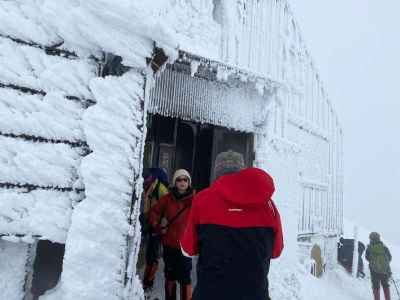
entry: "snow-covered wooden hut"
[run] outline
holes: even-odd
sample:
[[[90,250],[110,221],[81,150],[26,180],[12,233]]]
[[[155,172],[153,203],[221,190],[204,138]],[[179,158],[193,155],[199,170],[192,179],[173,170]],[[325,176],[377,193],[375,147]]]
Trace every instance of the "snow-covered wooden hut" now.
[[[83,299],[87,300],[140,299],[142,295],[140,282],[135,272],[140,240],[139,215],[143,167],[159,165],[171,172],[174,168],[185,167],[193,173],[198,188],[206,187],[212,179],[212,160],[220,152],[231,148],[244,154],[247,164],[267,169],[275,179],[277,187],[276,202],[283,211],[288,208],[296,213],[296,228],[287,224],[286,231],[295,231],[302,259],[307,260],[316,246],[321,250],[323,261],[331,265],[335,262],[336,241],[342,230],[342,130],[286,0],[155,0],[151,1],[65,0],[0,1],[0,299],[33,299],[47,290],[46,299]]]

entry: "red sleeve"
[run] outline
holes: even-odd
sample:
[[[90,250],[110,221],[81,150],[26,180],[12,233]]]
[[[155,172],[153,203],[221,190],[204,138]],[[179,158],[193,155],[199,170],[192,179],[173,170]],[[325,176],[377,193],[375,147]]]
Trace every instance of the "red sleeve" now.
[[[182,252],[185,256],[192,257],[198,255],[198,244],[197,227],[198,221],[197,214],[198,212],[195,203],[195,202],[196,197],[193,201],[192,207],[191,207],[185,231],[181,239],[181,248]]]
[[[274,228],[275,236],[274,245],[272,254],[272,258],[278,258],[281,254],[284,248],[283,233],[280,215],[273,201],[271,199],[270,202],[274,210],[275,216]]]
[[[148,217],[148,221],[150,225],[154,228],[156,228],[160,225],[161,217],[162,219],[164,213],[164,209],[168,200],[168,193],[167,195],[158,200],[156,204],[149,210]]]

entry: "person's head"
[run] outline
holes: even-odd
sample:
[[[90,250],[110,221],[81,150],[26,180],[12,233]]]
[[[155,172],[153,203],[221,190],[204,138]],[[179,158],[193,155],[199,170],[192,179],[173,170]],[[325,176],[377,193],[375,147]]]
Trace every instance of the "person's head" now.
[[[233,150],[229,150],[226,152],[222,152],[218,154],[215,161],[214,170],[214,178],[216,179],[224,175],[232,173],[235,173],[245,168],[245,165],[243,155],[237,152],[231,151]]]
[[[173,180],[173,186],[176,187],[176,188],[179,193],[185,193],[191,186],[191,177],[188,171],[187,171],[183,169],[179,169],[174,173]]]
[[[371,232],[369,236],[370,241],[373,242],[379,242],[380,240],[380,234],[376,232]]]
[[[144,189],[147,190],[152,184],[155,180],[159,180],[160,182],[166,186],[168,186],[168,177],[164,170],[160,168],[149,168],[144,171],[143,174],[144,181],[143,184]]]

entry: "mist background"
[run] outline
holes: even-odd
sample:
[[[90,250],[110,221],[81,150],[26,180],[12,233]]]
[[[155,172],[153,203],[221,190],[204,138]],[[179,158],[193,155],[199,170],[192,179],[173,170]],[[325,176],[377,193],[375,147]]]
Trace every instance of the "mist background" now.
[[[291,0],[292,8],[302,31],[302,35],[318,69],[331,101],[338,114],[344,133],[344,159],[345,163],[344,212],[345,217],[360,224],[371,230],[379,231],[383,236],[400,245],[400,103],[399,94],[400,84],[399,80],[400,66],[400,0],[337,0],[333,1],[319,0]]]

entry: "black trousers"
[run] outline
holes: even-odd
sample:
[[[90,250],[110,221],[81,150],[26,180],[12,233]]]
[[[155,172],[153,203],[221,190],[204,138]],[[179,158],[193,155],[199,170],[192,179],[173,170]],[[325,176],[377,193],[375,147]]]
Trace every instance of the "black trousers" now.
[[[177,281],[183,285],[191,284],[192,259],[184,256],[180,249],[173,248],[165,246],[163,248],[163,258],[165,266],[165,276],[166,280]]]

